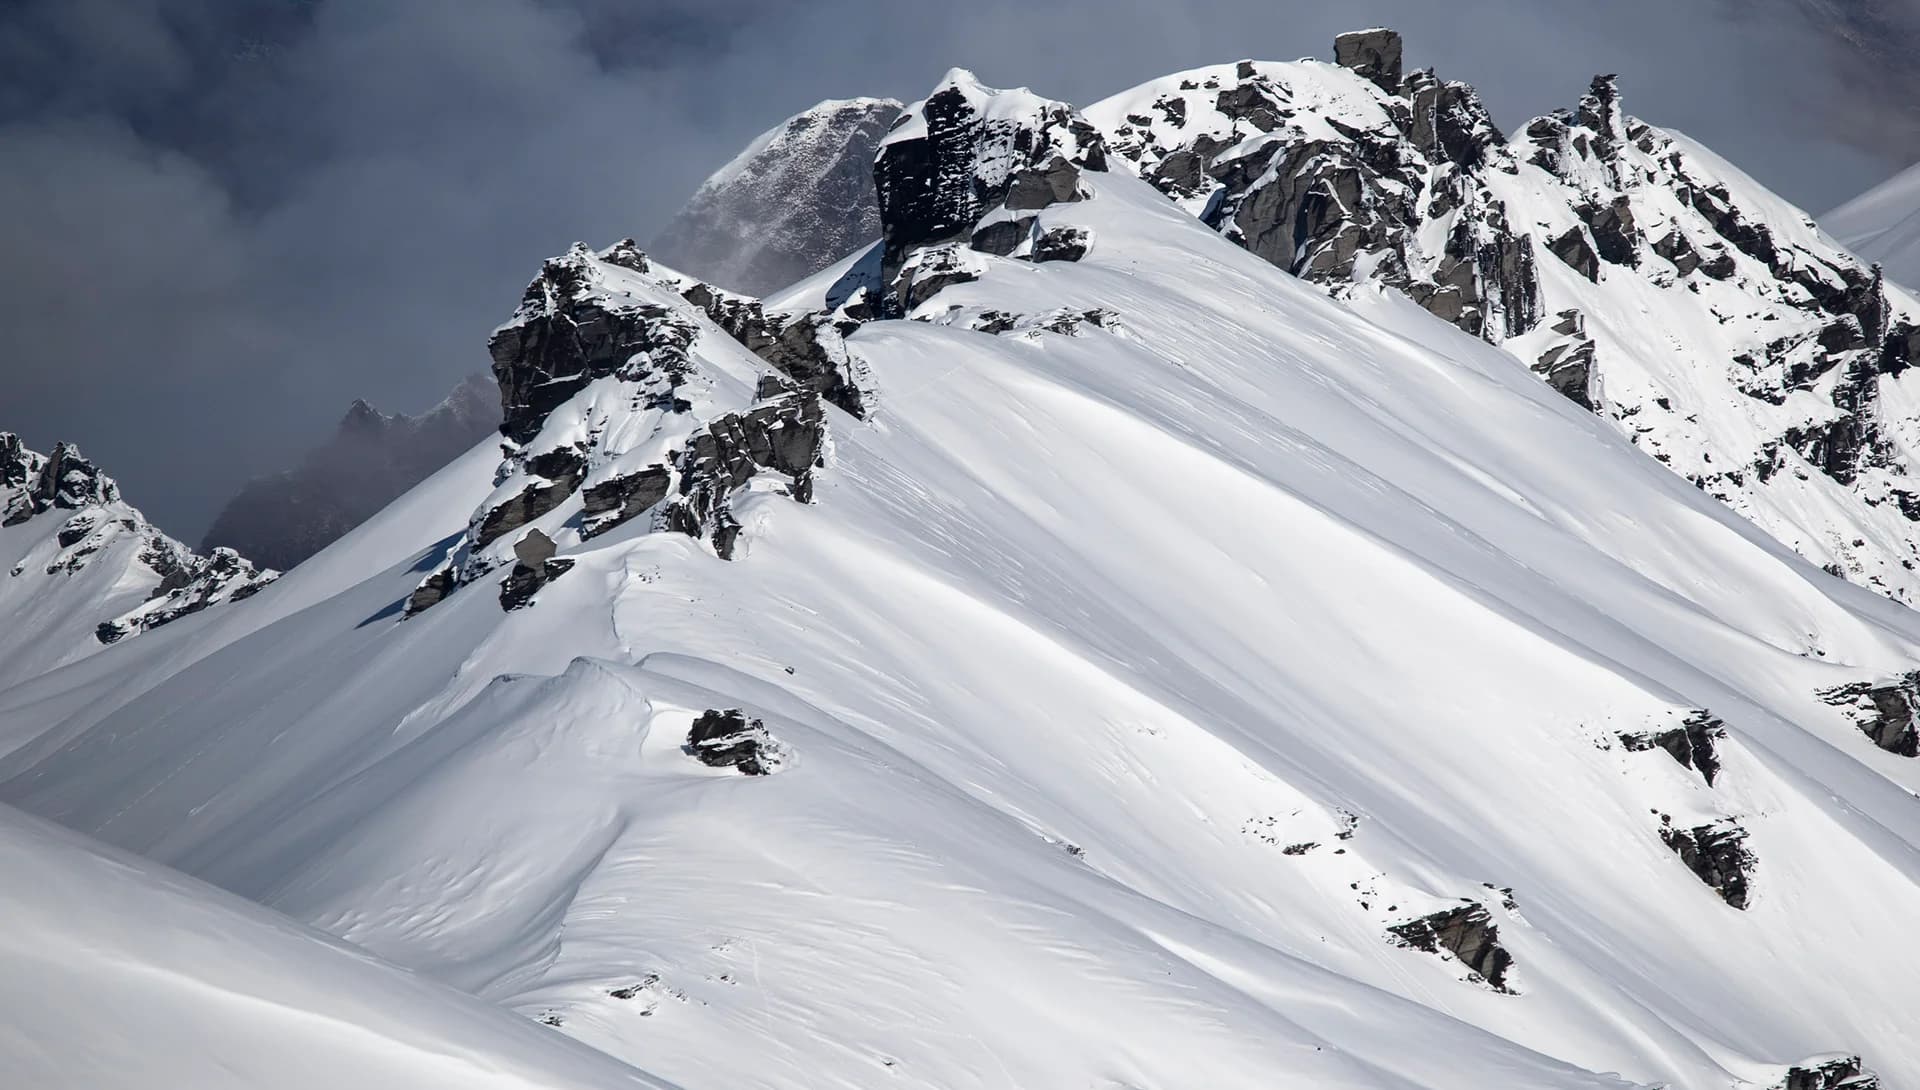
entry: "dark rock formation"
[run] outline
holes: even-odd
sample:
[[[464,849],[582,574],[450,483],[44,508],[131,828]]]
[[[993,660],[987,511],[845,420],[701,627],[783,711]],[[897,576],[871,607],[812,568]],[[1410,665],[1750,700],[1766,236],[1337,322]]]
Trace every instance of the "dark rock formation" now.
[[[1512,960],[1510,954],[1498,944],[1498,929],[1486,908],[1477,904],[1468,904],[1389,927],[1389,931],[1401,944],[1432,953],[1444,950],[1450,952],[1496,991],[1507,992],[1505,979]]]
[[[1401,35],[1389,29],[1377,28],[1339,34],[1335,40],[1335,62],[1370,80],[1389,93],[1396,93],[1402,81],[1403,45]]]
[[[579,452],[562,448],[527,460],[528,472],[538,478],[510,499],[488,511],[473,534],[474,547],[478,548],[529,523],[556,508],[576,491],[586,472],[586,460]]]
[[[911,251],[928,245],[969,238],[984,216],[995,208],[1029,212],[1084,196],[1083,172],[1107,170],[1105,144],[1093,127],[1064,103],[1044,101],[1024,91],[995,91],[984,87],[968,73],[955,69],[937,90],[895,125],[896,132],[882,142],[873,169],[884,243],[882,281],[887,287],[886,312],[902,316],[934,292],[925,273],[896,286]]]
[[[663,508],[661,522],[666,528],[697,537],[711,534],[717,554],[730,560],[740,527],[728,508],[730,497],[764,469],[787,476],[790,495],[802,502],[811,501],[813,471],[820,463],[826,432],[821,402],[816,395],[789,387],[782,393],[777,385],[761,389],[766,399],[747,412],[725,414],[697,433],[674,458],[680,493]]]
[[[1913,671],[1884,683],[1854,683],[1820,691],[1818,695],[1829,704],[1848,709],[1850,716],[1859,729],[1881,749],[1906,757],[1920,756],[1920,726],[1916,725],[1915,711],[1920,707],[1920,671]]]
[[[1077,261],[1083,258],[1091,247],[1091,233],[1084,228],[1070,227],[1056,227],[1042,232],[1033,242],[1031,260],[1036,263],[1052,261]]]
[[[1624,733],[1619,736],[1623,745],[1630,751],[1641,752],[1658,748],[1664,750],[1685,768],[1697,770],[1708,785],[1712,786],[1720,767],[1715,743],[1725,737],[1724,723],[1704,710],[1696,710],[1688,715],[1681,726],[1658,732]]]
[[[1595,347],[1585,328],[1584,317],[1578,309],[1560,311],[1557,322],[1550,329],[1560,337],[1544,349],[1533,366],[1533,370],[1544,377],[1550,386],[1584,409],[1591,411],[1595,408],[1594,385]]]
[[[761,136],[739,157],[709,178],[648,248],[663,262],[712,283],[754,295],[763,295],[815,273],[881,235],[872,174],[875,153],[884,134],[904,107],[891,99],[854,99],[820,103]]]
[[[1791,1067],[1782,1082],[1776,1084],[1775,1090],[1873,1090],[1879,1090],[1880,1080],[1875,1076],[1864,1071],[1860,1056],[1843,1056],[1819,1061],[1810,1061]]]
[[[695,719],[684,750],[707,766],[735,768],[744,775],[761,776],[777,771],[788,758],[783,746],[775,741],[760,719],[748,719],[740,709],[704,711]]]
[[[528,604],[539,589],[572,568],[575,560],[555,557],[557,545],[546,535],[535,528],[514,544],[516,563],[501,586],[500,599],[503,610],[510,612]]]
[[[418,416],[384,415],[362,401],[355,401],[328,442],[306,454],[297,467],[250,481],[225,506],[202,541],[203,552],[226,546],[269,566],[283,570],[296,565],[369,518],[394,499],[479,442],[500,425],[499,391],[489,376],[475,375],[462,382],[437,406]]]
[[[596,536],[643,513],[665,498],[673,482],[672,470],[663,465],[654,465],[634,473],[618,476],[590,487],[583,492],[583,537]]]
[[[548,260],[525,294],[514,318],[495,333],[488,345],[503,407],[502,434],[517,445],[533,441],[549,413],[596,379],[612,376],[645,383],[654,404],[671,407],[692,366],[686,353],[698,335],[698,326],[664,307],[610,294],[601,288],[592,265],[600,257],[581,245],[568,254]],[[640,266],[633,271],[647,272],[644,254],[617,246],[608,251],[608,263]]]
[[[458,586],[458,574],[451,565],[436,570],[425,578],[410,595],[405,605],[405,616],[412,616],[427,609],[443,600]]]
[[[1673,827],[1669,817],[1662,815],[1661,838],[1703,882],[1713,888],[1731,907],[1744,910],[1748,905],[1750,877],[1756,863],[1755,857],[1743,845],[1748,833],[1730,818],[1688,829]]]
[[[855,323],[852,319],[843,324],[826,315],[807,313],[792,314],[768,312],[760,301],[725,292],[705,283],[695,282],[681,289],[682,296],[701,308],[712,321],[799,386],[812,391],[856,417],[864,417],[868,411],[866,392],[844,339]]]
[[[58,442],[49,455],[42,456],[30,450],[13,433],[0,433],[0,486],[5,486],[4,510],[0,512],[0,525],[17,525],[38,514],[53,510],[77,510],[114,503],[121,498],[116,484],[82,455],[76,446]]]

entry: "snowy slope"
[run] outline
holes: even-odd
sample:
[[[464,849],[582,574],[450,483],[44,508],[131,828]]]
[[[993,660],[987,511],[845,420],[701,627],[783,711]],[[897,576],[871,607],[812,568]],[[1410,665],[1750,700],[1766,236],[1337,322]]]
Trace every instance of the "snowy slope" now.
[[[892,98],[825,100],[769,129],[707,179],[650,246],[656,256],[716,284],[736,290],[763,293],[805,277],[876,237],[880,230],[869,171],[877,143],[904,107]]]
[[[1868,260],[1882,264],[1888,278],[1909,286],[1920,286],[1920,166],[1912,167],[1822,217],[1823,226],[1851,250]]]
[[[1494,347],[1367,285],[1341,303],[1229,242],[1129,173],[1105,170],[1084,120],[1037,95],[1000,96],[956,72],[883,151],[878,176],[959,183],[881,190],[888,260],[853,264],[785,297],[828,300],[856,416],[809,370],[785,377],[727,333],[736,305],[620,246],[551,260],[491,344],[507,407],[507,455],[490,475],[459,466],[382,513],[418,543],[370,578],[309,583],[295,611],[265,591],[225,623],[264,626],[197,653],[124,648],[0,698],[0,799],[175,866],[689,1086],[1769,1087],[1804,1065],[1856,1054],[1891,1087],[1920,1083],[1920,1047],[1906,1025],[1920,958],[1906,932],[1920,904],[1920,769],[1867,698],[1818,694],[1912,669],[1920,623],[1907,609],[1824,574],[1652,460]],[[1680,730],[1689,765],[1638,739]]]
[[[0,897],[9,924],[0,938],[0,1000],[7,1012],[0,1039],[7,1085],[38,1090],[112,1090],[154,1087],[253,1088],[482,1088],[651,1088],[665,1085],[534,1024],[388,965],[206,885],[0,806],[0,872],[11,877]]]
[[[230,550],[214,550],[202,557],[158,530],[121,497],[117,484],[66,443],[47,456],[26,448],[16,436],[0,431],[0,689],[92,655],[106,645],[175,621],[210,606],[250,596],[275,579]]]
[[[1591,408],[1652,455],[1815,563],[1905,603],[1920,602],[1920,464],[1915,458],[1917,381],[1909,370],[1920,349],[1920,305],[1820,232],[1806,216],[1700,145],[1625,114],[1613,77],[1598,77],[1576,109],[1534,119],[1510,139],[1500,132],[1471,86],[1402,68],[1399,36],[1375,30],[1342,36],[1340,64],[1239,61],[1176,74],[1122,93],[1087,110],[1122,163],[1249,250],[1340,295],[1360,283],[1401,289],[1432,313],[1505,348],[1577,403]]]

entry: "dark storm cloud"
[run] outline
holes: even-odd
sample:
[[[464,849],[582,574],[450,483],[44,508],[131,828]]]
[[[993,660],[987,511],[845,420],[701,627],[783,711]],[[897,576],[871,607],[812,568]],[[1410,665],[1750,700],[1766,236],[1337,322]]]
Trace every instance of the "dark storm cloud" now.
[[[485,362],[484,341],[543,257],[573,241],[649,235],[709,170],[762,128],[820,98],[876,93],[912,99],[952,64],[1082,103],[1174,69],[1246,56],[1326,55],[1333,32],[1379,21],[1407,31],[1411,62],[1478,83],[1505,124],[1575,100],[1593,71],[1620,71],[1634,113],[1690,131],[1804,205],[1827,207],[1889,170],[1910,146],[1874,142],[1875,123],[1839,129],[1832,120],[1885,90],[1844,63],[1848,40],[1808,11],[1840,0],[1551,2],[1536,0],[1385,0],[1338,5],[1290,0],[915,3],[829,0],[15,0],[0,16],[0,329],[0,423],[41,446],[76,439],[163,523],[191,538],[245,476],[279,467],[326,431],[352,397],[415,410]]]

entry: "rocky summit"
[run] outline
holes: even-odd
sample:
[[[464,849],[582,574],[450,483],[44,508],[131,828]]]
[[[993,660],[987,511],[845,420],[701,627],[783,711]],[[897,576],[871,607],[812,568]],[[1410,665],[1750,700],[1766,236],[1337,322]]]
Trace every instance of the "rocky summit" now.
[[[1388,287],[1462,330],[1505,348],[1569,399],[1606,419],[1629,441],[1819,565],[1905,603],[1920,599],[1920,474],[1885,389],[1920,353],[1920,308],[1796,211],[1707,149],[1627,114],[1624,90],[1612,75],[1597,76],[1579,102],[1503,134],[1473,87],[1420,68],[1403,72],[1403,42],[1389,30],[1343,36],[1332,63],[1240,61],[1156,80],[1088,108],[1116,163],[1132,170],[1235,243],[1340,297]]]

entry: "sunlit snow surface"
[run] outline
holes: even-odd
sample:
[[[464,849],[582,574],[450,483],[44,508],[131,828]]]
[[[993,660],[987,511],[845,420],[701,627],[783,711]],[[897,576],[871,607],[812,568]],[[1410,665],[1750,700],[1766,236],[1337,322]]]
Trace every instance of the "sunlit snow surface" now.
[[[1917,763],[1879,750],[1814,690],[1912,668],[1920,636],[1913,613],[1818,571],[1623,441],[1506,356],[1394,298],[1359,293],[1350,309],[1235,248],[1135,178],[1088,173],[1094,199],[1038,213],[1092,232],[1084,261],[1038,265],[981,255],[986,277],[941,291],[912,322],[874,323],[850,337],[878,391],[870,423],[834,414],[832,457],[812,505],[756,495],[735,507],[748,528],[734,563],[679,534],[618,532],[562,549],[578,563],[526,609],[503,614],[491,576],[404,622],[397,608],[493,486],[486,445],[272,588],[183,638],[158,633],[0,695],[0,799],[201,877],[688,1087],[1009,1087],[1765,1087],[1809,1054],[1859,1051],[1891,1087],[1920,1084],[1911,1015],[1920,973]],[[1451,960],[1391,945],[1386,927],[1465,900],[1488,906],[1516,965],[1503,995]],[[1728,907],[1660,841],[1658,812],[1685,826],[1736,816],[1759,862],[1749,910]],[[681,751],[697,712],[734,706],[762,719],[793,759],[764,779],[704,767]],[[1661,752],[1627,752],[1617,734],[1670,725],[1702,706],[1728,722],[1714,788]],[[1110,330],[970,332],[968,316],[989,309],[1031,317],[1098,306],[1114,313]],[[703,320],[698,362],[718,373],[760,365]]]
[[[1821,219],[1825,227],[1862,257],[1882,264],[1889,278],[1914,288],[1920,288],[1920,165],[1916,165],[1833,211]]]

